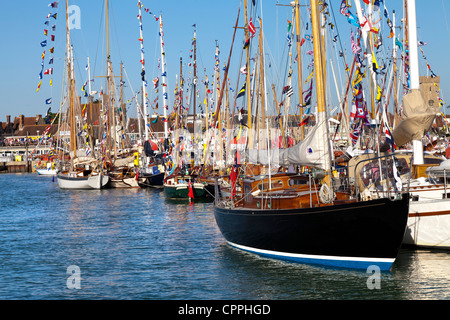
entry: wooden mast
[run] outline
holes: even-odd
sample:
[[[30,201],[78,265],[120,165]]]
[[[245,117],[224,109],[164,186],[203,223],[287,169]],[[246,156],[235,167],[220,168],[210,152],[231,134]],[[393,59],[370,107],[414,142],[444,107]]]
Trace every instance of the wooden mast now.
[[[67,61],[68,81],[69,89],[68,87],[69,99],[69,107],[70,129],[70,154],[72,160],[76,158],[76,150],[77,146],[76,139],[75,115],[74,104],[74,91],[73,93],[74,83],[72,69],[72,61],[73,57],[70,42],[70,30],[69,25],[68,4],[68,0],[66,0],[66,29]]]
[[[300,9],[299,0],[295,0],[295,15],[296,21],[295,26],[296,24],[296,34],[297,56],[297,65],[298,79],[299,101],[299,105],[303,105],[303,88],[302,84],[303,80],[302,75],[302,69],[301,48],[300,25]],[[304,126],[301,126],[301,138],[303,141],[304,135]],[[287,147],[286,143],[284,147]],[[284,138],[284,133],[283,135],[283,140]]]
[[[123,80],[123,64],[121,61],[121,74],[120,79],[121,77],[120,86],[120,97],[121,95],[120,101],[122,121],[121,122],[121,131],[122,135],[121,139],[122,145],[123,150],[125,147],[124,141],[125,139],[123,138],[124,134],[124,130],[125,116],[125,105],[123,102],[123,97],[124,99],[123,92],[124,83]]]
[[[89,131],[89,142],[92,154],[93,156],[94,154],[93,135],[93,97],[91,93],[91,88],[90,69],[90,61],[88,56],[87,60],[88,74],[88,82],[89,92],[88,96],[89,104]]]
[[[252,147],[252,110],[251,106],[250,83],[250,53],[249,51],[250,49],[248,45],[246,48],[246,67],[247,71],[246,78],[246,94],[247,98],[248,118],[248,148],[251,149]],[[247,0],[244,0],[245,23],[245,28],[244,26],[245,33],[245,37],[246,41],[250,41],[249,34],[249,30],[247,6]]]
[[[326,146],[326,150],[325,159],[327,163],[326,168],[326,176],[323,181],[331,187],[331,175],[330,177],[331,162],[328,132],[328,126],[326,112],[325,90],[323,76],[324,76],[323,55],[321,42],[320,27],[319,5],[318,4],[319,0],[311,0],[311,11],[313,35],[314,57],[314,63],[316,83],[317,103],[317,114],[318,112],[317,120],[319,127],[323,128],[323,132],[317,133],[322,135]],[[325,121],[325,124],[318,122],[322,122]]]
[[[265,102],[265,93],[264,77],[265,75],[264,70],[264,66],[263,43],[262,22],[262,18],[260,18],[259,21],[260,26],[259,39],[259,43],[260,51],[259,49],[260,59],[260,76],[259,74],[260,81],[260,85],[261,103],[260,107],[261,111],[262,133],[262,149],[265,149],[266,143],[266,129],[269,130],[266,127]],[[248,71],[247,74],[249,73]]]

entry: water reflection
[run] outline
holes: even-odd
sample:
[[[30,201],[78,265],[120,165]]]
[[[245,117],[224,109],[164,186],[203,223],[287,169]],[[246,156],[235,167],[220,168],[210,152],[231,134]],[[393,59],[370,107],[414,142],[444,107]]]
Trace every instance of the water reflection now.
[[[356,299],[370,300],[375,299],[450,299],[450,252],[442,252],[402,250],[391,272],[381,274],[380,289],[370,290],[367,285],[369,274],[363,271],[343,270],[285,262],[265,258],[228,246],[215,223],[212,203],[186,202],[173,203],[165,198],[164,191],[149,189],[127,189],[93,190],[76,192],[60,190],[49,178],[32,175],[0,175],[0,192],[2,199],[0,226],[2,234],[0,238],[2,268],[0,272],[0,298],[9,299],[273,299]],[[66,289],[66,270],[69,265],[78,265],[81,270],[81,290]]]

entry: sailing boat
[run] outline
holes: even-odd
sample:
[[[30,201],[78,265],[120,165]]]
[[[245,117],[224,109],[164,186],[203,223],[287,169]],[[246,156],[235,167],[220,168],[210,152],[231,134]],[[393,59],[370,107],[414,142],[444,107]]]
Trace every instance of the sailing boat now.
[[[392,192],[384,197],[363,201],[359,195],[351,192],[334,192],[332,187],[330,151],[324,92],[322,51],[320,41],[318,0],[311,0],[311,12],[313,29],[315,72],[317,88],[318,118],[316,128],[307,135],[303,141],[281,153],[280,165],[311,165],[324,170],[325,176],[320,185],[315,186],[313,177],[286,173],[282,173],[265,176],[249,176],[242,180],[243,192],[233,198],[221,199],[217,187],[214,213],[217,224],[225,239],[231,246],[267,257],[303,263],[307,263],[347,268],[366,268],[375,264],[382,270],[389,270],[396,258],[403,238],[407,220],[409,199],[407,193]]]
[[[70,34],[68,8],[67,0],[66,1],[66,55],[68,79],[68,90],[69,110],[68,110],[70,134],[70,163],[62,168],[60,172],[58,172],[57,177],[58,186],[62,189],[100,189],[106,186],[109,181],[109,177],[103,174],[100,164],[93,156],[84,156],[86,153],[77,142],[77,130],[75,100],[75,84],[73,56],[73,48],[70,39]]]
[[[415,0],[407,0],[408,25],[410,76],[411,85],[410,92],[403,97],[404,117],[392,132],[393,139],[398,147],[402,146],[412,141],[413,151],[408,156],[414,158],[414,164],[410,169],[415,174],[410,182],[410,192],[411,196],[408,221],[403,243],[407,246],[446,249],[450,249],[450,198],[448,192],[448,175],[450,168],[448,160],[444,161],[437,165],[429,160],[429,156],[424,155],[422,138],[430,128],[434,119],[439,110],[439,106],[430,105],[424,101],[420,88],[416,15]],[[396,150],[396,156],[401,157],[400,153]]]
[[[144,51],[143,22],[142,24],[142,9],[143,5],[138,0],[138,15],[140,35],[139,39],[140,43],[141,61],[142,68],[141,72],[142,86],[142,103],[143,111],[139,110],[138,114],[142,114],[144,121],[143,165],[139,167],[137,175],[142,181],[138,183],[142,187],[147,187],[162,188],[165,171],[165,166],[163,157],[163,154],[155,152],[158,150],[157,139],[155,136],[153,142],[150,138],[151,128],[148,119],[148,102],[146,90],[147,85],[145,80],[146,75]],[[164,39],[162,16],[160,15],[158,19],[160,26],[160,44],[162,67],[162,76],[163,98],[165,102],[167,100],[166,85]],[[164,137],[166,142],[168,135],[168,122],[164,121]],[[167,116],[166,105],[164,102],[164,119],[166,120]],[[155,121],[158,121],[159,117],[157,115]]]
[[[140,188],[139,183],[145,180],[139,177],[134,168],[133,163],[134,158],[129,149],[125,148],[124,136],[125,108],[123,101],[123,63],[121,63],[120,88],[120,100],[115,97],[114,75],[109,45],[109,1],[105,0],[106,12],[106,29],[107,49],[106,53],[107,57],[107,72],[106,76],[107,88],[107,94],[102,95],[103,102],[106,107],[105,115],[106,119],[105,123],[106,131],[105,133],[106,137],[104,155],[105,153],[105,164],[110,181],[111,188]],[[118,99],[120,101],[120,106],[118,109],[115,104]]]
[[[181,130],[181,125],[175,129],[173,140],[174,138],[177,143],[172,151],[173,163],[170,170],[165,171],[164,186],[164,192],[167,198],[172,199],[189,199],[190,202],[193,199],[201,199],[207,197],[206,186],[206,182],[199,181],[198,176],[188,162],[188,157],[182,155],[186,155],[187,147],[187,142],[190,138],[190,134],[188,130]],[[193,64],[194,72],[193,89],[192,93],[194,98],[193,105],[193,117],[194,129],[196,126],[196,86],[197,82],[196,63],[196,31],[194,31],[193,46],[193,52],[194,60]],[[162,60],[162,66],[165,66],[165,60]],[[180,115],[176,114],[178,120]],[[184,131],[184,133],[180,134],[180,131]],[[176,125],[178,125],[178,121],[177,119]]]

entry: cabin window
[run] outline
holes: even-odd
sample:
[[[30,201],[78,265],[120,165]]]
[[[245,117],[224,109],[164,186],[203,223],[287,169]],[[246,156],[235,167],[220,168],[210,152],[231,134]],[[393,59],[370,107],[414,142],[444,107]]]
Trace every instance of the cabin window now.
[[[289,180],[289,184],[290,186],[297,185],[302,185],[307,184],[307,181],[306,180],[298,179],[291,179]]]
[[[447,194],[443,193],[442,195],[442,199],[450,199],[450,193],[445,193]]]
[[[271,186],[271,188],[278,188],[283,186],[283,181],[281,180],[275,180],[277,181],[272,181]],[[269,190],[269,184],[267,183],[263,183],[265,184],[259,184],[258,187],[259,190]]]
[[[415,196],[412,196],[411,200],[414,201],[419,201],[419,196],[417,195],[413,195]]]

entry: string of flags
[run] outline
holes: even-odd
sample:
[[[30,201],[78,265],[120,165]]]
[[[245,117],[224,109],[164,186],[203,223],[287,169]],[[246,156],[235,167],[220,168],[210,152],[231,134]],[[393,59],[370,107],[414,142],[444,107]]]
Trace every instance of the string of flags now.
[[[40,90],[44,76],[45,74],[50,76],[49,84],[51,88],[53,85],[52,74],[53,76],[53,67],[52,67],[54,60],[54,47],[55,37],[57,14],[58,5],[58,1],[54,1],[48,5],[51,11],[46,17],[44,24],[44,29],[43,33],[46,38],[42,41],[40,43],[41,48],[45,48],[41,56],[41,69],[39,73],[39,82],[36,91],[37,93]],[[45,68],[46,52],[50,53],[50,57],[48,57],[48,66],[49,67]],[[52,102],[52,97],[45,99],[45,103],[49,106]],[[47,51],[47,46],[51,47]]]

